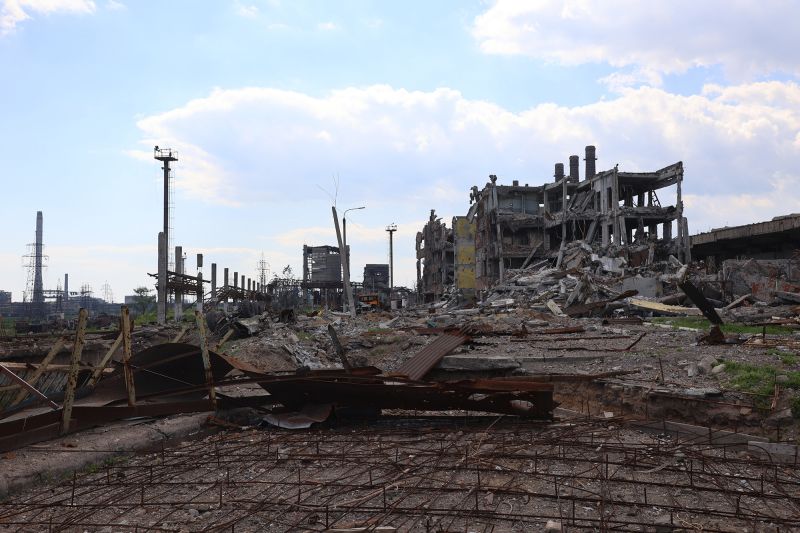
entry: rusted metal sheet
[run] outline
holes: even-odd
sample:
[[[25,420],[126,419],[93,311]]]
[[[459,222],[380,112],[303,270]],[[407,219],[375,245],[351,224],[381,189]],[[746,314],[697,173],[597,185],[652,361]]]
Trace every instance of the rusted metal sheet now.
[[[12,371],[2,364],[0,364],[0,371],[6,375],[19,385],[25,390],[33,394],[45,403],[47,403],[52,409],[59,409],[59,405],[52,401],[45,395]]]
[[[407,376],[411,380],[420,380],[448,354],[468,340],[468,336],[463,333],[444,333],[425,346],[416,354],[397,369],[396,374]]]
[[[134,386],[139,397],[180,391],[187,388],[206,385],[206,376],[200,347],[182,343],[165,343],[148,348],[134,355],[130,362],[134,377]],[[107,397],[127,398],[122,372],[118,372],[102,381],[96,386],[96,391],[101,392]],[[213,352],[209,351],[211,370],[214,382],[219,381],[232,370],[233,366],[226,359]]]
[[[571,317],[577,317],[590,314],[595,311],[603,308],[610,303],[634,296],[638,294],[638,290],[628,290],[610,299],[587,303],[568,307],[564,312]]]
[[[398,409],[421,411],[441,411],[462,410],[505,414],[540,419],[551,419],[554,407],[552,383],[490,380],[429,383],[406,381],[384,376],[368,377],[355,377],[341,371],[338,377],[290,376],[260,381],[259,384],[286,407],[298,411],[310,404],[332,404],[339,408],[354,408],[371,410]]]
[[[639,325],[643,324],[642,318],[637,316],[629,316],[631,317],[607,318],[602,321],[602,325]]]
[[[48,353],[39,365],[33,374],[29,379],[29,383],[33,386],[37,386],[37,381],[46,370],[52,361],[63,346],[65,342],[64,337],[60,337],[56,341]],[[23,388],[9,405],[10,408],[18,404],[23,401],[28,394],[27,390]],[[0,401],[0,407],[2,407],[2,401]]]

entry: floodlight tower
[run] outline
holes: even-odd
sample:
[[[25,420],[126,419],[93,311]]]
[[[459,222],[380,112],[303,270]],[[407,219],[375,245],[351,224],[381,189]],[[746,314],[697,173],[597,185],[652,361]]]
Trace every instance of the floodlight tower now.
[[[174,161],[178,161],[178,152],[174,150],[167,148],[162,149],[155,145],[154,150],[154,159],[161,161],[163,164],[164,187],[163,232],[159,237],[158,277],[157,314],[158,323],[163,325],[166,321],[167,285],[167,278],[169,251],[170,189],[170,162]]]
[[[162,162],[164,181],[163,185],[164,189],[163,226],[163,230],[168,250],[169,244],[169,239],[170,191],[170,179],[171,175],[170,162],[174,161],[178,161],[178,152],[169,148],[161,148],[154,146],[154,158]]]
[[[398,230],[395,222],[386,227],[386,230],[389,234],[389,243],[390,247],[389,251],[390,255],[390,282],[390,292],[393,288],[393,233]]]

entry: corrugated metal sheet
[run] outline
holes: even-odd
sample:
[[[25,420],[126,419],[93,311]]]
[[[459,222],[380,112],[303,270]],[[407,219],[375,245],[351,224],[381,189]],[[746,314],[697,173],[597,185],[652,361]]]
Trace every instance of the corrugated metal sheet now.
[[[444,333],[425,346],[423,349],[408,360],[395,373],[407,376],[410,379],[416,381],[422,379],[443,357],[468,340],[468,336],[463,333]]]

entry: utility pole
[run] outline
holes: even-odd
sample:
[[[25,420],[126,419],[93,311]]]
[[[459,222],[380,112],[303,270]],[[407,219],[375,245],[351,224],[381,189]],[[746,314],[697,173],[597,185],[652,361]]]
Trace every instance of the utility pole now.
[[[389,245],[390,267],[390,292],[393,288],[393,233],[398,230],[396,224],[393,223],[386,227],[386,230],[389,234]]]
[[[342,254],[341,251],[344,247],[342,236],[340,232],[338,217],[335,206],[332,206],[332,212],[336,234],[340,249],[340,258],[343,274],[343,282],[345,293],[350,309],[351,318],[356,318],[356,311],[350,280],[349,271],[345,254]]]

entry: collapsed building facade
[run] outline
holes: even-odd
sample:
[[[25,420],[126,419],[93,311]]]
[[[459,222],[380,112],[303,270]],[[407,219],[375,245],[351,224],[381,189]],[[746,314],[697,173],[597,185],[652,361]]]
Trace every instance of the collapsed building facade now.
[[[454,258],[453,231],[446,226],[432,208],[429,220],[420,232],[416,234],[417,281],[418,291],[423,301],[429,302],[437,299],[443,295],[446,289],[454,284]]]
[[[643,264],[673,254],[685,262],[690,260],[690,244],[681,193],[683,166],[681,161],[652,172],[622,172],[617,168],[596,172],[596,147],[585,147],[585,175],[580,178],[580,158],[576,155],[569,156],[569,173],[565,174],[564,163],[555,163],[554,182],[533,186],[513,180],[511,185],[500,185],[493,174],[481,190],[473,185],[470,195],[470,207],[466,216],[452,219],[462,228],[461,255],[452,229],[448,229],[432,211],[430,220],[417,236],[417,266],[419,291],[427,301],[436,300],[450,285],[459,290],[482,290],[503,281],[507,270],[523,268],[533,262],[548,259],[561,263],[564,246],[576,241],[605,249],[607,255],[622,255],[632,265]],[[676,186],[671,204],[667,204],[664,188]],[[474,270],[465,262],[474,254]],[[456,257],[460,257],[458,271],[461,275],[456,276]]]

